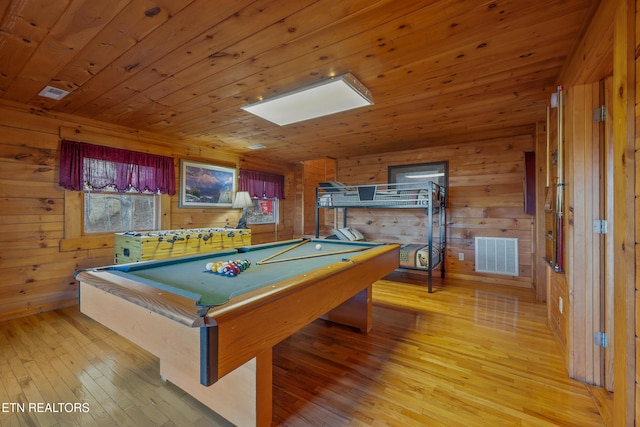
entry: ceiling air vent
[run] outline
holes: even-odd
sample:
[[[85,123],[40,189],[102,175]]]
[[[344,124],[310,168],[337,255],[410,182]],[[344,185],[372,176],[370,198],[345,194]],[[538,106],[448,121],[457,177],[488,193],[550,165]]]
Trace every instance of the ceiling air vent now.
[[[47,86],[38,94],[41,96],[49,98],[56,100],[60,100],[70,93],[70,92],[57,88],[51,86]]]

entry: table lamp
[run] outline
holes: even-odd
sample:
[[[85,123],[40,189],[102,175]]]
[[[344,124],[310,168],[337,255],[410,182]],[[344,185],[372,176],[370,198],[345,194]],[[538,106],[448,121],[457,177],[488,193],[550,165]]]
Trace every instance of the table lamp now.
[[[247,209],[253,205],[249,192],[245,191],[238,191],[236,195],[232,204],[232,208],[242,208],[243,210],[242,215],[239,220],[238,224],[236,228],[239,229],[248,229],[246,218]]]

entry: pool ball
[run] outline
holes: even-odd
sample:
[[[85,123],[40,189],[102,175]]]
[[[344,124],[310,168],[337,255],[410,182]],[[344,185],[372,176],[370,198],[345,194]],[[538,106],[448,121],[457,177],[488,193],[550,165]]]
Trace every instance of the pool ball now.
[[[320,249],[321,251],[322,245],[320,244],[316,244],[315,247],[315,249],[319,251]]]

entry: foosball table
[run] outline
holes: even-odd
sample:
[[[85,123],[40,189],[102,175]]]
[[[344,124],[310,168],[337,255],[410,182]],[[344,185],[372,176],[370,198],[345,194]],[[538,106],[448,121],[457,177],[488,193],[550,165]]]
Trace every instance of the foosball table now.
[[[114,234],[115,264],[119,264],[192,255],[251,245],[251,230],[247,229],[215,228],[164,230],[147,232],[132,231]]]

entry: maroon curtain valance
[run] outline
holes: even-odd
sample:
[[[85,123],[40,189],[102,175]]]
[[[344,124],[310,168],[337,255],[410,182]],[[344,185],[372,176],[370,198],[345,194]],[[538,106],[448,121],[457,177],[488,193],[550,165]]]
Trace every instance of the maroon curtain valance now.
[[[239,175],[239,191],[248,191],[252,198],[279,199],[284,199],[284,176],[276,174],[241,169]]]
[[[81,191],[85,189],[85,183],[91,188],[98,190],[113,186],[120,192],[131,190],[158,192],[172,195],[176,193],[174,158],[169,157],[89,144],[73,141],[63,140],[61,145],[60,162],[60,174],[59,185],[66,189]]]

